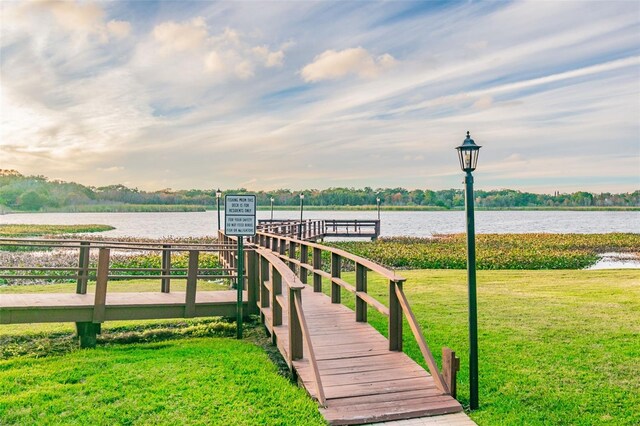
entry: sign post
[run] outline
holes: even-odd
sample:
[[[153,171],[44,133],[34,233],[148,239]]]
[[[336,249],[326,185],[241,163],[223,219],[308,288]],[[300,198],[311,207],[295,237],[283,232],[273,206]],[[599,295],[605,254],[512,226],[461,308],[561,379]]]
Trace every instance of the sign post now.
[[[235,236],[238,238],[237,265],[237,338],[241,340],[243,331],[243,311],[242,307],[243,303],[244,277],[244,236],[254,236],[256,233],[256,195],[225,195],[225,234],[229,236]]]

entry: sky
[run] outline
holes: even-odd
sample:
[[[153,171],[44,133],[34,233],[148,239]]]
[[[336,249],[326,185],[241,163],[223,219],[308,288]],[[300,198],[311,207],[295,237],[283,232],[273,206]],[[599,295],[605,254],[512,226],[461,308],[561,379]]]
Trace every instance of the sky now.
[[[575,1],[493,2],[236,1],[32,2],[0,1],[0,168],[96,186],[120,183],[146,190],[172,189],[246,188],[250,190],[301,189],[340,187],[397,187],[429,189],[463,188],[455,147],[463,142],[467,130],[481,148],[475,178],[477,189],[508,188],[536,192],[627,192],[640,189],[640,1]]]

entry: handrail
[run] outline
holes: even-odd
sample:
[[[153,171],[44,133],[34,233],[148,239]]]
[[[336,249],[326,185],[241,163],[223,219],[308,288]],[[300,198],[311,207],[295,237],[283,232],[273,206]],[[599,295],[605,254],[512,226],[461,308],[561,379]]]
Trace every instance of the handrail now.
[[[107,279],[112,280],[135,279],[162,279],[161,289],[162,293],[170,293],[170,283],[172,279],[183,279],[193,275],[195,279],[212,278],[235,278],[234,268],[197,268],[194,272],[187,268],[171,268],[171,254],[176,252],[187,253],[195,251],[199,253],[224,253],[233,250],[234,245],[226,244],[197,244],[181,243],[177,244],[165,243],[139,243],[116,241],[108,241],[78,240],[70,243],[66,240],[0,238],[0,247],[21,247],[33,250],[56,248],[78,251],[77,264],[73,265],[45,266],[24,266],[0,265],[0,279],[11,280],[53,280],[62,281],[77,280],[77,292],[82,294],[86,293],[88,281],[97,279],[99,274],[99,263],[90,266],[90,258],[96,259],[89,254],[97,251],[108,250],[130,252],[161,252],[161,264],[159,268],[113,268],[109,267]],[[132,275],[131,272],[142,272],[142,275]],[[28,251],[19,253],[27,255]]]
[[[401,286],[396,286],[395,291],[413,334],[430,371],[436,382],[436,386],[442,391],[446,393],[451,393],[445,382],[443,377],[438,368],[435,360],[422,333],[422,331],[418,323]]]
[[[284,283],[287,289],[288,300],[289,336],[288,362],[291,367],[293,361],[304,357],[304,342],[309,350],[307,355],[313,371],[316,385],[318,402],[324,407],[326,403],[326,399],[311,337],[302,305],[301,292],[306,287],[297,275],[280,259],[280,255],[267,249],[254,246],[253,252],[248,255],[247,264],[250,264],[250,256],[256,256],[255,263],[258,267],[249,272],[247,277],[249,281],[259,280],[259,291],[252,291],[260,294],[260,300],[256,300],[254,304],[258,304],[261,309],[271,306],[272,312],[272,327],[280,325],[282,321],[282,312],[284,300],[282,296],[282,284]],[[233,252],[222,258],[224,264],[233,265],[237,256]],[[219,239],[230,242],[238,238],[228,236],[220,230]],[[263,259],[270,267],[264,272]],[[270,284],[266,286],[265,277]],[[251,281],[248,286],[251,288]]]
[[[326,401],[313,346],[303,310],[300,291],[306,287],[300,280],[296,274],[277,256],[270,251],[265,249],[256,249],[256,254],[267,260],[272,267],[276,270],[289,290],[290,309],[289,312],[290,329],[294,328],[294,312],[291,312],[292,302],[295,309],[295,313],[301,327],[300,331],[309,351],[308,357],[314,373],[318,395],[318,400],[322,406],[326,406]],[[303,358],[302,346],[292,349],[297,343],[294,338],[290,338],[290,345],[289,356],[292,362],[298,356]],[[273,287],[270,291],[276,291]],[[270,275],[274,272],[270,270]]]
[[[404,277],[396,274],[395,271],[390,271],[382,266],[370,260],[353,254],[344,250],[312,242],[302,241],[302,243],[308,247],[321,249],[338,255],[343,258],[346,258],[356,263],[362,264],[370,270],[379,274],[392,281],[396,282],[407,281]],[[256,235],[267,237],[274,237],[290,242],[300,243],[301,241],[297,239],[289,237],[271,234],[259,230]]]
[[[255,239],[257,244],[272,250],[273,256],[277,256],[282,262],[287,263],[292,271],[298,270],[303,283],[307,282],[307,273],[312,273],[314,291],[322,292],[322,278],[330,279],[332,303],[341,303],[340,287],[356,295],[356,304],[355,309],[356,321],[367,322],[367,307],[370,306],[389,318],[388,328],[389,350],[402,351],[402,315],[406,317],[410,327],[427,365],[429,371],[434,379],[436,387],[445,394],[452,394],[446,383],[429,348],[402,288],[405,278],[372,261],[343,250],[286,236],[259,231]],[[389,304],[388,308],[367,293],[367,271],[373,271],[389,280]],[[356,281],[355,287],[341,278],[342,262],[343,258],[355,263]],[[331,256],[331,274],[322,270],[321,251],[329,252]],[[313,265],[309,264],[309,250],[313,250]],[[296,258],[299,250],[300,258]]]

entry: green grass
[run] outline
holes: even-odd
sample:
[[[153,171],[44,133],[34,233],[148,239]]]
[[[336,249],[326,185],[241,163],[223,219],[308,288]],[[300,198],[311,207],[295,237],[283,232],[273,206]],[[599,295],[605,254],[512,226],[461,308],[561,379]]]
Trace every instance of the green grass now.
[[[103,232],[115,229],[114,227],[107,225],[90,224],[86,225],[43,225],[21,224],[4,224],[0,226],[0,237],[30,237],[48,235],[55,235],[81,233]]]
[[[260,347],[248,341],[220,338],[193,338],[189,339],[146,344],[113,345],[40,359],[23,357],[0,362],[0,418],[3,424],[23,425],[28,424],[117,425],[138,424],[171,425],[245,425],[268,424],[297,425],[319,425],[324,424],[315,404],[304,392],[278,373],[277,368]]]
[[[565,424],[588,425],[640,425],[640,332],[640,277],[637,270],[610,270],[606,271],[478,271],[480,409],[470,415],[480,425],[556,425]],[[450,347],[461,357],[461,370],[458,376],[459,401],[468,406],[468,345],[466,271],[412,270],[401,272],[408,280],[404,289],[430,346],[439,364],[443,345]],[[369,292],[387,305],[387,283],[369,273]],[[404,326],[405,352],[423,365],[422,357],[406,322]],[[387,319],[369,308],[369,321],[386,336]],[[353,298],[343,290],[343,299],[353,308]],[[348,282],[353,282],[353,273],[345,274]]]
[[[480,408],[469,415],[480,425],[546,425],[550,424],[603,425],[640,425],[640,323],[640,278],[637,270],[610,270],[602,271],[478,271]],[[0,362],[0,419],[9,424],[59,423],[170,424],[323,424],[313,403],[277,373],[278,368],[269,362],[264,350],[251,343],[218,338],[198,339],[174,330],[175,321],[105,323],[105,336],[96,350],[63,349],[53,354],[30,347],[33,353]],[[400,273],[408,279],[404,290],[439,364],[442,346],[450,346],[462,360],[458,378],[459,401],[468,405],[468,346],[466,272],[454,270],[407,270]],[[20,336],[46,348],[47,340],[60,339],[68,325],[44,325],[0,326],[0,338],[13,343]],[[387,305],[387,282],[369,273],[368,292]],[[421,365],[425,364],[406,321],[404,325],[404,350]],[[1,292],[19,292],[28,288],[37,291],[52,289],[72,291],[73,285],[57,284],[25,287],[2,287]],[[125,291],[145,284],[153,292],[160,284],[147,282],[114,283],[110,289]],[[370,308],[369,321],[385,335],[388,320]],[[136,328],[152,343],[122,345],[113,342],[139,341],[126,336]],[[205,319],[183,324],[196,330],[214,326]],[[344,304],[353,307],[352,295],[343,291]],[[344,273],[345,280],[354,283],[354,273]],[[263,335],[260,327],[253,329],[256,335]],[[229,332],[223,326],[214,332]]]
[[[620,233],[610,234],[480,234],[476,236],[477,260],[477,269],[582,269],[594,264],[598,259],[598,254],[606,252],[628,252],[640,254],[640,234]],[[329,243],[327,245],[338,247],[392,268],[413,269],[466,269],[466,234],[461,234],[437,236],[433,238],[383,238],[373,242],[352,241]]]

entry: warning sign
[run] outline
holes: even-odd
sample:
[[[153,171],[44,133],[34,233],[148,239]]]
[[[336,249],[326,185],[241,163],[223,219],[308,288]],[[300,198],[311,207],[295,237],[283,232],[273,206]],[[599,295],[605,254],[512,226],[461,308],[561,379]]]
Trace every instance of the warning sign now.
[[[231,236],[254,236],[256,233],[256,195],[225,195],[225,234]]]

